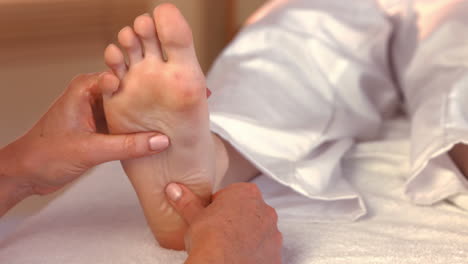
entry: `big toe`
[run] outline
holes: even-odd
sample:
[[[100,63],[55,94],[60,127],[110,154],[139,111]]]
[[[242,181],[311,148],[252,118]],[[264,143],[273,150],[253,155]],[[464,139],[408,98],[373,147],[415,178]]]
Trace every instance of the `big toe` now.
[[[174,60],[176,61],[190,59],[196,59],[195,51],[194,49],[192,32],[186,20],[177,8],[172,4],[167,3],[158,6],[154,11],[154,17],[159,39],[166,54],[168,61]]]

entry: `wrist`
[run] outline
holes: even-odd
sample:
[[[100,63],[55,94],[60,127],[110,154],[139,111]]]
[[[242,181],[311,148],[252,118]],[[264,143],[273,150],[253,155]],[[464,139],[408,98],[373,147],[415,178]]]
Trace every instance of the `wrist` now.
[[[0,181],[0,217],[7,213],[13,207],[28,197],[34,194],[33,189],[30,185],[26,185],[16,182],[9,178],[1,176]]]
[[[27,178],[28,178],[26,157],[22,153],[17,142],[15,142],[5,147],[0,149],[0,216],[4,215],[5,213],[15,205],[29,196],[34,194],[32,185],[28,183]]]

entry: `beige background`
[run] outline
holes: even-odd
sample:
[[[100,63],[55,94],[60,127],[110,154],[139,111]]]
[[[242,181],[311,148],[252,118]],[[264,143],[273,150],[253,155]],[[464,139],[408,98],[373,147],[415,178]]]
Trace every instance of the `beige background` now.
[[[145,0],[0,0],[0,127],[0,146],[7,144],[31,127],[75,75],[81,73],[101,71],[106,68],[102,61],[102,52],[108,43],[115,40],[116,34],[120,28],[131,23],[136,16],[149,11],[157,4],[163,2],[172,2],[180,8],[192,26],[198,55],[203,68],[206,72],[214,59],[225,45],[229,34],[227,17],[229,12],[235,13],[236,25],[240,25],[242,20],[250,14],[263,0],[236,0],[237,10],[228,10],[229,2],[218,0],[175,0],[171,1]]]
[[[102,59],[102,53],[107,44],[115,40],[118,30],[125,25],[131,25],[133,20],[137,15],[151,11],[154,6],[162,2],[172,2],[180,8],[192,27],[198,55],[203,68],[206,72],[215,58],[227,43],[235,29],[229,27],[238,27],[247,16],[265,0],[176,0],[170,1],[148,0],[0,0],[0,147],[4,146],[28,130],[40,117],[63,90],[74,76],[80,73],[97,72],[105,69]],[[54,196],[38,198],[30,198],[10,213],[30,212],[29,207],[40,207]]]

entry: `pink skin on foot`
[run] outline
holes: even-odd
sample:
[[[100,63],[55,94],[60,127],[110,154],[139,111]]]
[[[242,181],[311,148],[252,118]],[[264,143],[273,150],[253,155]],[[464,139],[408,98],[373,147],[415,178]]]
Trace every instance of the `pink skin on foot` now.
[[[183,249],[186,224],[165,199],[164,188],[171,182],[182,183],[191,189],[208,203],[210,198],[215,175],[214,142],[209,130],[208,109],[206,98],[207,93],[205,79],[198,63],[194,49],[191,31],[187,23],[175,6],[169,4],[164,4],[157,7],[154,12],[154,20],[146,14],[135,19],[134,28],[127,27],[121,30],[118,37],[120,43],[127,53],[129,60],[127,65],[122,51],[112,43],[105,51],[105,61],[115,75],[107,74],[101,78],[100,85],[104,93],[104,106],[110,133],[124,133],[146,131],[158,131],[168,136],[171,141],[171,146],[166,152],[150,157],[122,161],[123,166],[137,193],[149,224],[156,238],[163,247],[175,249]],[[116,90],[114,84],[120,80],[120,87]]]

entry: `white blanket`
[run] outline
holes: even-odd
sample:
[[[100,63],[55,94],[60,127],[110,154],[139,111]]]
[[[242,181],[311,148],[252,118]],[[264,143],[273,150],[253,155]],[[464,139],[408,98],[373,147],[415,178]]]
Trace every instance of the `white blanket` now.
[[[344,173],[349,181],[362,195],[368,206],[368,215],[357,222],[320,223],[310,220],[316,210],[327,210],[289,189],[264,176],[255,179],[268,203],[277,208],[280,218],[280,228],[284,235],[284,263],[296,264],[371,263],[465,263],[468,256],[468,214],[458,207],[463,205],[463,197],[458,198],[459,206],[449,202],[443,202],[431,207],[418,207],[407,201],[403,193],[405,177],[409,170],[408,159],[409,143],[407,139],[409,127],[407,121],[397,120],[389,123],[385,128],[386,134],[382,140],[360,144],[350,152],[343,165]],[[69,189],[66,193],[36,215],[26,220],[8,237],[0,238],[0,263],[17,264],[59,264],[98,263],[107,264],[152,263],[183,263],[186,253],[161,249],[156,245],[148,228],[134,192],[118,163],[110,163],[99,167]],[[8,219],[1,219],[0,230],[8,223]]]
[[[395,115],[401,105],[411,119],[410,166],[404,183],[406,196],[417,204],[430,205],[468,190],[468,182],[446,155],[455,143],[468,143],[468,112],[466,101],[468,90],[467,53],[468,37],[468,0],[355,0],[347,2],[340,0],[272,0],[270,5],[251,20],[256,22],[244,28],[217,60],[208,76],[208,85],[214,93],[209,100],[213,130],[229,142],[266,175],[308,197],[319,207],[328,202],[334,205],[317,211],[315,218],[329,221],[355,219],[365,214],[365,203],[360,192],[351,186],[342,168],[342,160],[355,141],[375,140],[384,121]],[[345,206],[348,210],[340,211]]]

